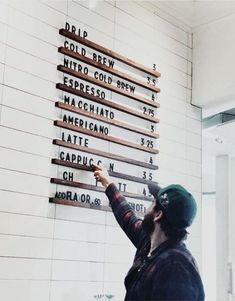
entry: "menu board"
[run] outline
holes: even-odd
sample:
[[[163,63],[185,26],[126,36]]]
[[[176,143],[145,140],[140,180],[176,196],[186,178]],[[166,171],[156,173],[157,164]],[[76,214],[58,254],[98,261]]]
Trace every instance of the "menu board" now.
[[[110,207],[104,193],[105,189],[95,180],[92,170],[92,164],[101,164],[107,168],[112,179],[135,211],[140,215],[145,213],[147,204],[150,199],[147,188],[148,181],[156,181],[158,168],[157,163],[157,143],[159,136],[157,129],[158,122],[157,111],[159,107],[157,100],[160,90],[158,86],[158,79],[161,75],[153,63],[153,69],[144,66],[110,49],[104,47],[89,40],[88,32],[82,30],[73,25],[66,22],[65,27],[59,30],[59,34],[65,37],[64,45],[58,48],[58,52],[64,55],[63,60],[57,67],[62,76],[62,82],[55,84],[58,91],[59,97],[55,104],[58,109],[58,119],[54,121],[54,126],[60,129],[60,136],[54,139],[52,143],[58,147],[58,156],[52,159],[52,163],[58,166],[57,178],[51,178],[51,183],[56,184],[56,194],[50,198],[50,202],[67,205],[78,206],[109,211]]]

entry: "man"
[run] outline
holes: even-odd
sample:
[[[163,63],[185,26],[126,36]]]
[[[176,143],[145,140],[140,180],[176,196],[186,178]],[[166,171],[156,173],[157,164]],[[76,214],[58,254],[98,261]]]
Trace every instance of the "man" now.
[[[179,185],[171,185],[162,189],[157,185],[152,183],[148,185],[150,193],[154,196],[154,202],[147,211],[143,221],[137,217],[132,209],[113,183],[107,171],[104,167],[94,166],[94,175],[97,181],[101,182],[106,189],[106,194],[108,197],[114,214],[119,224],[137,249],[133,264],[125,279],[126,293],[125,301],[204,301],[204,295],[203,285],[194,259],[182,241],[186,238],[187,233],[186,228],[191,225],[196,214],[196,203],[191,194]]]

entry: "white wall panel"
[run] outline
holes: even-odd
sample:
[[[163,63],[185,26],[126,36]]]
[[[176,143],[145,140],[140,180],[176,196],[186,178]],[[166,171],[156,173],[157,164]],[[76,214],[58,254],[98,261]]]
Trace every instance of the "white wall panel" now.
[[[22,279],[29,280],[27,279],[44,280],[48,280],[50,277],[51,264],[50,260],[31,259],[15,258],[0,258],[0,266],[1,272],[0,279]]]
[[[19,89],[25,91],[34,95],[40,96],[49,99],[55,99],[57,95],[54,83],[41,79],[28,73],[23,72],[18,70],[11,67],[6,66],[5,71],[4,84],[14,88]]]
[[[56,240],[54,241],[53,252],[53,258],[55,259],[66,260],[87,261],[104,262],[105,258],[105,248],[104,244],[98,244],[97,242],[93,243],[89,242],[67,241],[60,240]]]
[[[113,5],[111,5],[110,1],[100,1],[95,4],[97,5],[92,5],[91,3],[84,1],[82,2],[78,0],[73,1],[79,4],[79,8],[81,6],[91,10],[93,12],[105,18],[110,20],[110,21],[114,22],[115,18],[115,9]]]
[[[53,126],[53,122],[43,117],[40,117],[33,115],[4,106],[3,105],[2,112],[2,118],[1,122],[3,126],[4,126],[31,133],[49,138],[51,138],[55,135],[56,131],[54,127]]]
[[[49,1],[44,0],[40,0],[40,2],[44,4],[46,6],[53,8],[55,10],[60,12],[64,14],[67,14],[67,1],[62,1],[52,0],[48,2]]]
[[[9,15],[9,25],[14,28],[16,28],[26,33],[50,44],[58,46],[60,43],[60,38],[56,29],[32,17],[28,16],[13,8],[10,8]],[[27,25],[30,24],[30,26]]]
[[[89,282],[92,281],[102,281],[103,279],[103,263],[91,262],[67,261],[53,260],[52,275],[52,279],[57,281],[60,280],[60,281],[67,280],[71,281],[76,280]]]
[[[42,137],[29,133],[22,132],[22,131],[17,128],[15,129],[8,128],[1,125],[0,130],[1,143],[2,147],[4,147],[19,150],[28,153],[36,154],[40,156],[51,157],[56,153],[55,148],[52,144],[52,143],[51,139]]]
[[[55,167],[50,165],[51,161],[49,158],[39,157],[35,155],[27,154],[20,151],[10,150],[11,149],[1,148],[0,146],[0,156],[2,159],[0,163],[0,168],[13,170],[27,173],[36,175],[40,175],[48,178],[56,176],[56,172]],[[10,156],[11,160],[8,160]]]
[[[5,62],[5,51],[6,47],[5,43],[0,42],[0,62],[1,64]]]
[[[53,219],[40,217],[30,216],[17,214],[5,213],[1,212],[0,214],[1,218],[0,223],[0,233],[3,234],[7,234],[38,237],[48,238],[52,238],[53,234],[53,223],[54,223]]]
[[[103,282],[90,282],[68,281],[52,281],[51,284],[51,290],[50,301],[60,301],[69,300],[67,301],[78,300],[89,301],[93,299],[98,295],[102,296],[103,294]],[[106,292],[109,293],[109,291]]]
[[[57,51],[57,50],[56,46],[50,44],[44,41],[40,40],[35,37],[29,35],[15,28],[9,27],[8,30],[7,41],[7,45],[8,45],[15,48],[35,56],[45,60],[51,63],[58,64],[61,57],[61,56]],[[62,44],[64,40],[62,37],[61,40],[61,44]]]
[[[4,83],[3,82],[4,72],[4,64],[1,64],[0,62],[0,84]]]
[[[83,7],[79,5],[75,2],[72,1],[68,2],[68,15],[78,21],[90,26],[99,31],[111,37],[113,37],[114,33],[114,23],[107,19],[102,17]],[[91,24],[95,24],[95,26],[93,25]]]
[[[0,6],[0,22],[5,23],[9,22],[8,21],[9,15],[9,7],[5,4],[7,3],[3,3],[6,1],[1,1]]]
[[[98,224],[93,223],[93,224],[78,222],[74,221],[62,220],[57,219],[55,222],[55,231],[54,235],[55,239],[68,240],[78,241],[93,242],[101,243],[104,242],[105,232],[105,230],[103,226]],[[66,206],[62,206],[60,207],[64,207]]]
[[[6,57],[5,61],[6,65],[11,66],[14,68],[39,77],[46,80],[53,82],[58,82],[59,80],[59,73],[57,70],[55,65],[46,62],[33,56],[20,51],[10,47],[6,47]]]
[[[44,258],[46,259],[51,258],[52,254],[52,240],[48,239],[40,238],[22,237],[9,235],[0,235],[0,256],[3,257],[7,256],[8,257],[16,257],[39,258]]]
[[[50,295],[50,281],[46,280],[0,280],[0,288],[2,296],[7,296],[7,300],[10,301],[15,301],[19,300],[19,296],[25,301],[49,301]]]
[[[9,3],[11,7],[15,8],[24,14],[30,16],[56,28],[61,28],[63,27],[66,20],[65,14],[54,9],[49,6],[42,3],[36,0],[30,0],[32,1],[26,0],[20,1],[20,2],[16,0],[11,0],[11,2]],[[27,5],[27,9],[24,9],[25,5]],[[49,4],[54,1],[49,1],[48,5]],[[64,0],[65,4],[66,6],[66,0],[65,2]],[[62,2],[64,1],[59,1]]]
[[[28,194],[23,194],[10,191],[6,191],[0,190],[0,211],[5,212],[17,213],[22,214],[30,215],[41,216],[47,217],[51,210],[56,205],[52,204],[48,204],[48,198],[46,197],[33,196]]]
[[[3,105],[16,109],[32,114],[36,115],[53,120],[58,116],[59,109],[55,108],[54,102],[55,104],[55,99],[49,100],[36,96],[33,95],[20,90],[17,90],[13,88],[5,86],[3,90]]]
[[[50,182],[48,178],[38,176],[30,174],[19,172],[14,170],[10,170],[0,169],[0,173],[1,187],[2,189],[7,190],[25,193],[31,194],[35,195],[34,194],[42,196],[49,196]]]

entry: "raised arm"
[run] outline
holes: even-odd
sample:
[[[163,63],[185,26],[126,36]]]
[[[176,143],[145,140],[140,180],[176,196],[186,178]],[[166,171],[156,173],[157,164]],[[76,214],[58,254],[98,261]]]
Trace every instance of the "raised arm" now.
[[[98,166],[94,166],[95,172],[94,170],[94,175],[97,181],[101,182],[106,189],[106,194],[110,202],[111,207],[117,221],[121,227],[133,244],[137,247],[141,238],[142,228],[142,223],[141,219],[137,217],[135,213],[124,197],[117,188],[110,178],[108,172],[104,167]]]

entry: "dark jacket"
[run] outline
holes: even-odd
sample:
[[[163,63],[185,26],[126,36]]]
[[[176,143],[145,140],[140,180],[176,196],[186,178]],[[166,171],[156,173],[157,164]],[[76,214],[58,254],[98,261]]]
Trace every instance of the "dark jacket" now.
[[[137,217],[128,203],[118,190],[114,184],[110,184],[106,190],[113,212],[119,224],[137,249],[133,264],[125,279],[126,293],[125,301],[204,301],[204,294],[203,285],[194,259],[183,242],[173,242],[169,240],[166,241],[153,251],[149,258],[148,255],[150,248],[150,237],[146,235],[142,228],[142,220]]]

